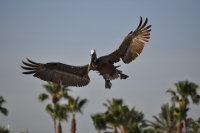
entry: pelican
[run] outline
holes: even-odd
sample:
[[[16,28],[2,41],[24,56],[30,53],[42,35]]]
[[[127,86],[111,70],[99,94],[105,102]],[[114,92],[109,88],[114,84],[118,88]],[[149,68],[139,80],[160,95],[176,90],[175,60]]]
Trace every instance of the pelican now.
[[[146,42],[147,42],[150,37],[151,25],[147,26],[146,25],[148,21],[148,17],[143,24],[142,20],[142,17],[140,17],[140,22],[138,26],[135,31],[131,31],[124,39],[119,47],[113,52],[107,55],[97,58],[97,54],[95,50],[91,50],[90,53],[90,61],[88,64],[81,66],[74,66],[61,63],[57,62],[53,63],[39,63],[32,61],[31,60],[27,58],[27,62],[22,61],[22,63],[26,66],[21,66],[22,69],[29,70],[25,72],[22,73],[25,74],[33,74],[33,76],[45,81],[49,81],[54,83],[59,84],[66,86],[71,86],[80,87],[88,85],[90,81],[88,74],[91,70],[96,71],[100,74],[99,75],[103,77],[105,81],[105,88],[111,88],[112,84],[110,81],[116,79],[120,77],[120,79],[124,79],[128,78],[128,76],[124,74],[123,74],[121,70],[117,69],[117,68],[121,66],[114,66],[114,63],[120,62],[120,58],[125,64],[128,64],[137,58],[138,56],[142,51]]]

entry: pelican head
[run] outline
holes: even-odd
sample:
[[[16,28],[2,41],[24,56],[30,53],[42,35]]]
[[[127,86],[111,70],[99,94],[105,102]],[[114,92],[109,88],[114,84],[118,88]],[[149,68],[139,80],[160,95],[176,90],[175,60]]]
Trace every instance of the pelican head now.
[[[96,62],[97,60],[96,51],[95,50],[91,50],[90,52],[91,62]]]
[[[88,73],[90,71],[92,63],[94,62],[94,64],[97,60],[96,51],[95,50],[91,50],[90,53],[90,62],[88,68]]]

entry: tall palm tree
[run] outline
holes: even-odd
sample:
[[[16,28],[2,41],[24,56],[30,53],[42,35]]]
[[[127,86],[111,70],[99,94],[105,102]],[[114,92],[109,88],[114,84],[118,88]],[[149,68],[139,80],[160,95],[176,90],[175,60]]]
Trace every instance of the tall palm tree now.
[[[0,111],[3,115],[7,116],[8,114],[8,110],[6,108],[2,107],[3,103],[7,102],[2,98],[4,97],[0,96]]]
[[[172,94],[172,96],[171,100],[174,104],[174,102],[178,102],[183,110],[186,110],[187,108],[188,103],[189,105],[189,98],[190,96],[193,103],[194,104],[198,104],[200,100],[200,95],[197,94],[198,85],[194,83],[190,82],[186,80],[187,81],[180,81],[177,83],[175,83],[177,93],[181,96],[179,97],[174,90],[170,88],[167,92]],[[186,132],[187,123],[186,122],[186,116],[187,116],[186,114],[183,120],[184,131]]]
[[[174,116],[173,110],[170,106],[169,108],[169,104],[163,104],[161,107],[161,112],[158,114],[159,118],[155,116],[152,117],[157,121],[152,121],[150,122],[148,121],[151,125],[153,127],[156,129],[158,129],[163,132],[170,133],[175,133],[176,131],[176,120]]]
[[[53,119],[58,119],[57,132],[58,133],[62,133],[62,130],[61,121],[65,121],[63,120],[67,121],[68,115],[67,116],[68,111],[68,108],[66,104],[61,105],[57,103],[53,106],[55,107],[53,109],[52,104],[48,104],[46,108],[47,112],[50,114]]]
[[[103,116],[105,115],[102,113],[98,113],[94,115],[91,115],[91,117],[93,121],[93,123],[95,127],[98,131],[98,133],[100,133],[101,130],[105,130],[107,127],[106,126],[106,122]]]
[[[76,125],[75,114],[78,112],[82,114],[82,109],[87,102],[87,99],[82,99],[81,101],[79,97],[76,98],[76,99],[71,96],[68,98],[68,109],[70,113],[72,113],[71,127],[70,131],[71,133],[75,133],[76,131]]]
[[[55,83],[48,82],[47,84],[43,85],[43,86],[48,93],[49,93],[52,98],[52,102],[54,106],[54,109],[56,104],[61,98],[63,98],[61,97],[67,98],[69,97],[68,93],[69,89],[68,90],[67,86],[63,86],[58,84],[53,84]],[[49,98],[49,95],[45,93],[41,93],[43,94],[40,94],[38,98],[40,102],[41,101],[42,102]],[[56,118],[54,117],[52,117],[54,122],[54,129],[55,133],[56,133]]]

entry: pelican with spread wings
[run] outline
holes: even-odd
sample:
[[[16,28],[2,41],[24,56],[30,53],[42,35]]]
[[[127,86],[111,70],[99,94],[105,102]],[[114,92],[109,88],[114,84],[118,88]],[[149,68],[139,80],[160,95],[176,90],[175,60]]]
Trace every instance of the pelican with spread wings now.
[[[73,86],[80,87],[88,85],[90,81],[88,74],[91,70],[96,71],[104,78],[105,82],[105,88],[109,88],[110,89],[112,85],[110,81],[116,79],[120,77],[120,79],[124,79],[128,78],[128,76],[124,74],[123,74],[121,70],[117,69],[120,66],[114,66],[114,63],[120,62],[120,58],[126,64],[130,63],[132,61],[138,57],[138,56],[142,51],[144,47],[145,42],[147,42],[150,37],[151,25],[147,26],[146,25],[148,21],[147,17],[145,21],[143,24],[142,19],[140,16],[140,22],[136,30],[135,31],[131,31],[124,39],[119,47],[113,52],[107,55],[97,58],[97,55],[95,50],[91,50],[90,53],[90,63],[82,66],[74,66],[61,63],[47,63],[45,64],[41,63],[37,63],[27,58],[27,62],[22,61],[22,63],[26,66],[20,66],[24,69],[29,71],[23,72],[23,74],[33,74],[33,76],[45,81],[49,81],[54,83],[63,85],[68,86]]]

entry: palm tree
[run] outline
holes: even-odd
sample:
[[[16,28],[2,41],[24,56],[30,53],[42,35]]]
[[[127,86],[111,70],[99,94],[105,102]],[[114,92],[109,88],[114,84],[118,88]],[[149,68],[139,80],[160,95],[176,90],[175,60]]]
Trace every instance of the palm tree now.
[[[67,121],[68,115],[67,116],[68,110],[67,105],[65,104],[61,105],[57,103],[53,106],[55,107],[53,109],[52,104],[48,104],[46,108],[46,111],[50,114],[53,119],[58,119],[57,132],[58,133],[62,133],[62,130],[61,121],[65,120],[66,121]]]
[[[104,114],[102,113],[97,113],[99,114],[91,115],[91,117],[93,121],[93,123],[95,127],[98,131],[98,133],[100,133],[101,130],[105,130],[107,127],[106,128],[106,123],[104,117],[103,118]]]
[[[117,133],[118,131],[118,129],[120,129],[122,133],[136,133],[143,132],[144,128],[145,126],[146,128],[146,124],[144,120],[144,114],[141,112],[135,110],[135,107],[134,107],[130,110],[126,104],[125,106],[122,99],[112,99],[112,101],[108,100],[107,99],[107,103],[102,104],[108,109],[103,113],[98,113],[94,115],[92,115],[93,123],[96,129],[100,132],[100,130],[104,130],[108,128],[111,129],[113,129],[113,133]]]
[[[0,96],[0,111],[3,115],[7,116],[8,114],[8,110],[7,109],[2,107],[2,104],[6,102],[3,98],[4,97]]]
[[[193,104],[198,104],[200,100],[200,96],[197,93],[198,85],[194,84],[196,83],[188,82],[187,80],[185,81],[180,81],[177,83],[175,83],[176,89],[178,93],[181,96],[179,97],[174,90],[170,88],[170,89],[166,91],[172,94],[172,96],[171,100],[174,104],[174,102],[179,102],[177,103],[182,104],[180,105],[182,109],[182,110],[186,110],[187,108],[188,103],[189,105],[189,96],[191,97]],[[187,123],[186,122],[186,116],[188,115],[185,115],[183,121],[184,131],[186,132]]]
[[[105,113],[105,120],[107,124],[107,126],[112,128],[114,130],[113,133],[117,133],[117,128],[119,128],[120,129],[122,133],[137,132],[142,132],[142,130],[144,126],[144,114],[141,112],[135,110],[135,108],[133,108],[130,110],[126,104],[125,106],[122,99],[112,99],[112,101],[108,100],[107,99],[108,104],[104,103],[106,104],[103,105],[107,107],[107,111]]]
[[[68,93],[69,89],[68,90],[67,86],[63,86],[58,84],[53,84],[55,83],[48,82],[48,84],[43,85],[43,86],[47,92],[51,95],[52,99],[52,102],[55,107],[56,104],[62,97],[67,98],[69,97]],[[41,101],[42,102],[49,98],[49,95],[45,93],[41,93],[43,94],[40,94],[38,98],[40,102]],[[52,117],[54,122],[54,127],[55,133],[56,133],[56,121],[55,117]]]
[[[76,125],[75,114],[78,112],[82,114],[82,110],[83,106],[87,103],[87,99],[82,99],[81,101],[79,97],[76,98],[76,99],[71,96],[70,96],[68,100],[68,109],[70,113],[72,113],[71,127],[70,131],[71,133],[75,133],[76,131]]]
[[[163,104],[161,107],[161,112],[158,114],[159,118],[155,116],[152,117],[157,121],[152,121],[150,122],[148,121],[151,125],[153,127],[156,129],[158,129],[163,132],[170,133],[175,133],[176,131],[176,120],[173,114],[173,110],[170,106],[169,108],[169,104]]]

